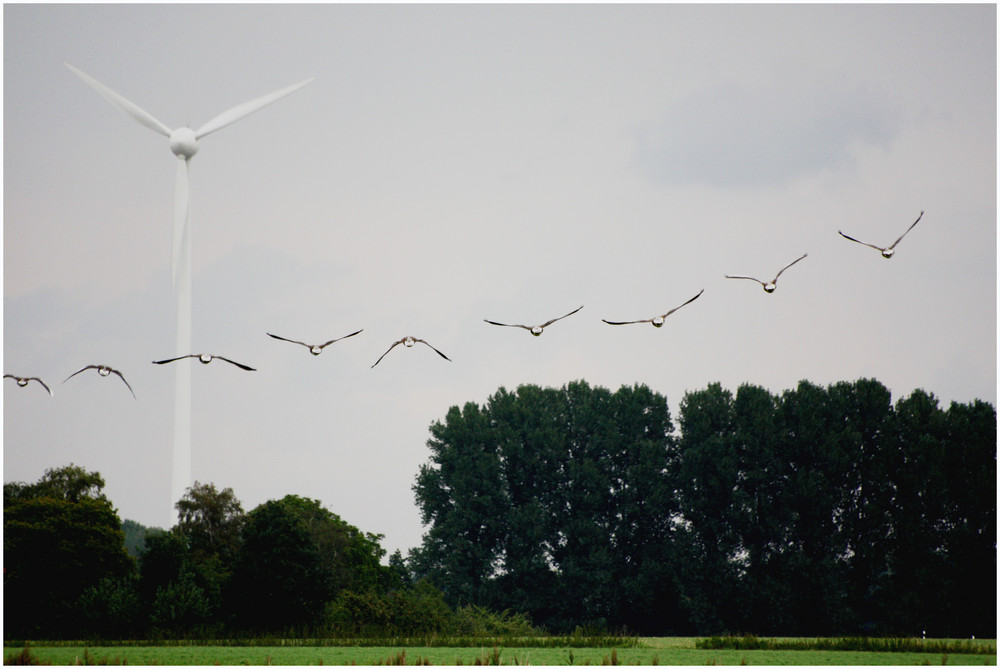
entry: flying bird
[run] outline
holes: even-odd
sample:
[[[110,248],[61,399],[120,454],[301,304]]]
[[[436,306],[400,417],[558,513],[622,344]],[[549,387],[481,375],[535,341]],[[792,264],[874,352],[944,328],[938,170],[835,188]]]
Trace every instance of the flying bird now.
[[[423,343],[433,350],[446,360],[451,361],[446,355],[424,340],[422,339],[407,336],[393,343],[389,348],[370,368],[374,368],[393,348],[402,343],[405,347],[411,348],[417,342]]]
[[[530,326],[518,324],[506,324],[484,319],[487,323],[499,326],[512,327],[517,327],[528,330],[533,336],[539,336],[546,327],[557,321],[576,313],[583,308],[583,304],[581,306],[565,315],[550,320],[540,325]]]
[[[919,221],[925,212],[921,211],[918,217],[900,237],[887,247],[881,247],[861,241],[849,236],[838,230],[838,233],[845,238],[849,240],[869,247],[880,251],[882,256],[887,259],[891,258],[893,256],[895,247],[905,236]]]
[[[338,338],[332,339],[322,344],[314,345],[307,344],[303,342],[289,339],[269,333],[265,333],[269,336],[278,340],[284,341],[301,345],[306,347],[313,356],[318,356],[326,346],[346,338],[351,337],[363,331],[363,329]]]
[[[221,356],[206,354],[191,354],[159,361],[153,361],[153,364],[164,364],[187,358],[196,358],[203,364],[208,364],[214,360],[217,359],[225,361],[247,371],[256,371],[256,369]]]
[[[692,302],[699,297],[704,292],[703,288],[699,293],[682,304],[670,310],[664,314],[647,319],[619,322],[609,321],[605,319],[602,319],[605,323],[613,325],[618,325],[642,323],[652,323],[653,326],[658,328],[662,326],[667,317],[682,307]]]
[[[125,384],[133,395],[134,399],[136,397],[134,391],[121,372],[105,365],[95,365],[91,364],[75,372],[62,382],[64,383],[74,376],[88,369],[96,369],[100,376],[106,377],[113,373],[119,377]]]
[[[772,293],[776,290],[776,283],[781,274],[790,267],[806,257],[807,257],[807,253],[803,255],[780,270],[777,274],[771,281],[765,282],[754,277],[744,276],[737,276],[725,275],[726,278],[735,279],[747,279],[755,281],[761,284],[765,292]]]
[[[10,374],[4,374],[3,378],[11,378],[15,380],[18,386],[23,387],[27,386],[29,382],[33,380],[36,381],[46,389],[51,397],[52,391],[39,377],[20,377]]]

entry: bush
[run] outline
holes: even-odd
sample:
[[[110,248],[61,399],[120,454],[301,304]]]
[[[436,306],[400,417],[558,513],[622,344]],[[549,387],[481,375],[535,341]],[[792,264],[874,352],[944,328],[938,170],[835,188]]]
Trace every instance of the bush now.
[[[324,618],[326,626],[331,633],[348,636],[358,636],[367,635],[376,630],[387,630],[392,617],[389,608],[389,604],[384,597],[371,592],[361,593],[342,591],[334,600],[327,603],[325,607]]]
[[[496,613],[479,606],[465,606],[452,611],[445,601],[443,593],[428,581],[422,580],[413,585],[384,594],[343,591],[332,601],[327,603],[324,614],[325,629],[330,635],[357,637],[361,636],[376,637],[443,635],[474,637],[496,637],[535,636],[540,634],[525,614],[508,612]]]
[[[134,578],[129,577],[124,579],[104,578],[98,584],[87,589],[80,597],[77,603],[82,630],[85,634],[108,638],[128,638],[137,634],[144,627],[144,617],[141,603]]]
[[[151,612],[151,622],[156,627],[176,633],[190,632],[202,627],[210,621],[210,603],[202,588],[195,584],[193,575],[185,570],[179,579],[157,589]]]
[[[343,591],[325,607],[324,621],[329,633],[351,636],[388,636],[438,634],[447,632],[452,622],[453,614],[445,602],[442,593],[425,580],[414,585],[382,595],[370,591],[362,593]]]
[[[535,636],[540,635],[541,631],[534,627],[526,614],[507,610],[497,613],[476,605],[470,605],[457,608],[452,617],[451,634],[463,636],[491,636],[498,637]]]

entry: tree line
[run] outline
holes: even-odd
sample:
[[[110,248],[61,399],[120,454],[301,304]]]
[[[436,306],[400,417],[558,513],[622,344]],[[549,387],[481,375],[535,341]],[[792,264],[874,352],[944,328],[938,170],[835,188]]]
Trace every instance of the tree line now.
[[[717,384],[684,395],[675,424],[665,398],[642,384],[611,391],[579,381],[555,389],[523,384],[512,393],[501,387],[483,406],[469,402],[430,425],[429,457],[412,486],[426,529],[421,546],[385,558],[380,535],[361,532],[315,500],[290,494],[245,512],[232,490],[196,482],[177,503],[178,523],[167,532],[120,520],[98,474],[73,465],[48,471],[38,482],[4,484],[5,638],[119,638],[281,636],[521,635],[544,632],[624,631],[649,635],[857,635],[993,636],[996,628],[996,411],[981,400],[942,409],[934,397],[920,389],[892,404],[889,391],[874,379],[820,386],[805,382],[778,395],[746,383],[732,393]]]
[[[941,408],[933,396],[920,389],[892,404],[889,390],[874,379],[820,386],[805,381],[778,395],[746,383],[733,393],[717,384],[684,395],[675,425],[664,397],[641,385],[611,391],[579,381],[558,389],[524,385],[511,392],[501,388],[484,403],[450,408],[444,420],[431,425],[430,461],[421,468],[414,489],[427,532],[408,560],[413,572],[438,584],[448,601],[522,612],[547,629],[565,632],[581,625],[628,630],[649,635],[741,633],[764,635],[921,634],[959,637],[996,635],[996,411],[982,401]]]
[[[100,474],[73,465],[49,471],[37,482],[4,484],[4,598],[6,639],[113,638],[213,638],[279,636],[352,636],[527,634],[536,631],[523,615],[491,612],[476,606],[450,607],[432,583],[411,581],[398,551],[384,564],[380,535],[361,532],[315,500],[294,495],[268,501],[245,514],[232,489],[197,483],[177,503],[179,522],[169,531],[147,529],[132,521],[122,522],[102,490],[105,484]]]

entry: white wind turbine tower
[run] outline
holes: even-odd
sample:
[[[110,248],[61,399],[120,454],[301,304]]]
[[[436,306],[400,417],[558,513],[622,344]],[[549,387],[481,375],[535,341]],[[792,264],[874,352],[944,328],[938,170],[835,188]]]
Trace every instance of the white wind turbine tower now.
[[[197,153],[200,139],[288,95],[312,81],[312,77],[293,85],[276,91],[232,108],[216,116],[196,130],[185,126],[172,130],[141,108],[72,65],[64,62],[67,67],[118,108],[142,125],[168,138],[171,151],[178,157],[174,208],[172,281],[176,296],[177,312],[177,356],[188,355],[191,349],[191,242],[189,196],[189,166],[191,158]],[[172,504],[180,499],[191,482],[191,369],[189,365],[177,365],[175,380],[175,411],[172,492]]]

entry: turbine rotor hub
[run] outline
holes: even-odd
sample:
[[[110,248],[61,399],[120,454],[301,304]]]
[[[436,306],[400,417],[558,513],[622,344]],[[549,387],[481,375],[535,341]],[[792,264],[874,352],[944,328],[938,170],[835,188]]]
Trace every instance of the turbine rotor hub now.
[[[197,153],[199,147],[195,132],[190,128],[185,126],[174,130],[169,137],[169,142],[171,150],[176,156],[189,159]]]

